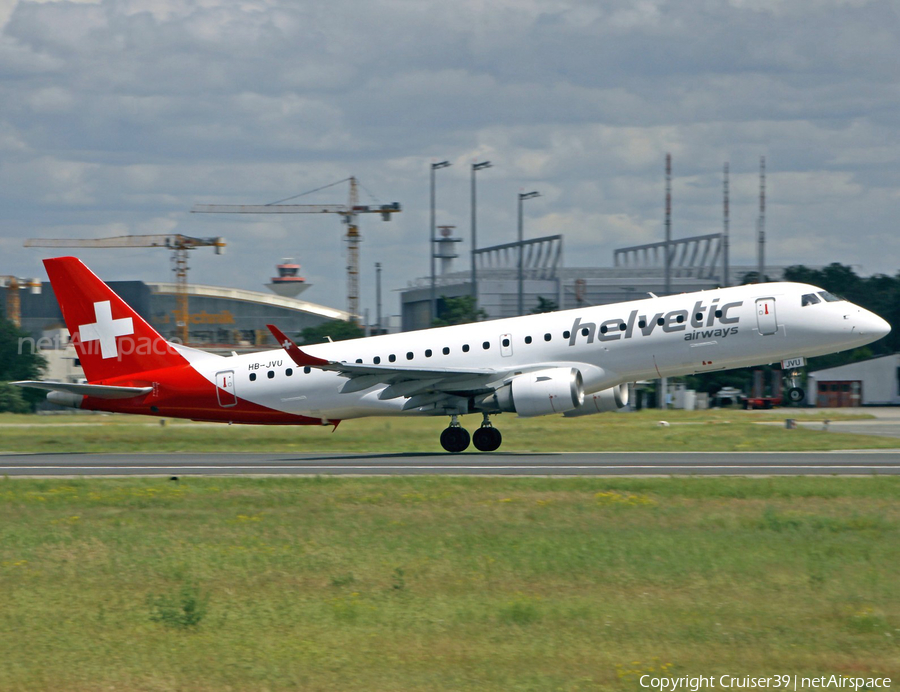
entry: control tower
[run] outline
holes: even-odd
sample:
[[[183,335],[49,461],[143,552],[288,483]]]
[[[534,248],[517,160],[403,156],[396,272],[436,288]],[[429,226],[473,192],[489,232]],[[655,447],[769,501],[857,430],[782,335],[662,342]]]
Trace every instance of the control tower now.
[[[300,265],[296,263],[293,258],[284,258],[280,264],[276,265],[278,276],[272,278],[270,282],[266,286],[275,293],[283,297],[294,298],[310,286],[300,274]]]

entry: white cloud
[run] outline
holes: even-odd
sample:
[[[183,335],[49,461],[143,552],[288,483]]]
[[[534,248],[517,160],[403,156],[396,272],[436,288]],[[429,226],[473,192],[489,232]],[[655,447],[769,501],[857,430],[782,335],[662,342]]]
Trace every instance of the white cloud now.
[[[363,219],[363,286],[371,286],[373,261],[382,261],[393,288],[427,269],[428,165],[433,158],[455,163],[438,177],[438,220],[453,225],[468,246],[470,162],[477,159],[494,162],[478,179],[480,236],[484,243],[512,241],[516,230],[516,194],[524,188],[542,193],[526,207],[527,234],[566,233],[567,264],[610,263],[613,248],[662,237],[664,153],[674,156],[674,225],[676,236],[717,231],[721,226],[721,169],[731,162],[734,262],[752,263],[759,155],[769,163],[769,224],[772,258],[821,264],[835,259],[890,273],[897,269],[896,204],[900,197],[899,16],[889,3],[839,0],[793,3],[776,0],[711,0],[695,3],[570,0],[338,0],[322,3],[270,0],[119,0],[105,3],[33,2],[0,5],[0,230],[8,272],[28,273],[37,257],[17,244],[26,235],[89,237],[135,232],[168,232],[227,237],[229,253],[193,263],[196,281],[260,287],[281,255],[296,255],[315,286],[305,296],[344,307],[343,227],[338,218],[200,216],[187,213],[195,202],[269,202],[355,175],[383,202],[401,201],[405,210],[390,223]],[[115,262],[94,254],[112,279],[149,273],[158,281],[169,278],[165,258],[144,263],[140,253],[119,255]],[[304,202],[344,201],[344,184],[304,198]]]

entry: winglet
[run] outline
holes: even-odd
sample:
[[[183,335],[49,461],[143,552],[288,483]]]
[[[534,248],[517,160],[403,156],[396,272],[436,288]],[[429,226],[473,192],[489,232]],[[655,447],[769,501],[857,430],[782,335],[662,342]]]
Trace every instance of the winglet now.
[[[316,357],[310,355],[301,350],[295,343],[274,325],[266,325],[280,345],[298,366],[317,366],[328,365],[330,361]]]

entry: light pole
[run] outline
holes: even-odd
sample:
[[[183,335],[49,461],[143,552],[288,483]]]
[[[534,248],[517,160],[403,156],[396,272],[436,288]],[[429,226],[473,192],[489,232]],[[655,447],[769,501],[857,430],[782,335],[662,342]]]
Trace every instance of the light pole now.
[[[430,238],[429,246],[430,262],[431,285],[430,290],[430,314],[429,327],[432,325],[436,316],[436,290],[435,267],[435,250],[434,246],[435,240],[435,171],[452,165],[448,160],[436,163],[432,163],[430,169]]]
[[[477,310],[478,298],[476,264],[476,256],[475,252],[477,248],[476,215],[476,171],[492,167],[490,161],[483,161],[485,162],[472,163],[471,178],[471,281],[472,287],[473,309]]]
[[[378,335],[382,334],[382,307],[381,284],[381,262],[375,262],[376,276],[376,312],[377,334]]]
[[[524,267],[523,263],[524,257],[523,234],[523,201],[541,196],[536,190],[531,192],[518,194],[518,315],[524,314],[524,297],[523,293],[524,283]]]

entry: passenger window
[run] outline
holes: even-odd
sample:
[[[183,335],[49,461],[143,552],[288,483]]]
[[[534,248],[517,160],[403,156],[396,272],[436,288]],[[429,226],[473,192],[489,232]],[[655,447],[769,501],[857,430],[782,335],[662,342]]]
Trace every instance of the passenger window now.
[[[684,319],[684,315],[678,315],[676,318],[676,322],[679,323],[683,323],[685,318]]]
[[[805,306],[817,304],[821,302],[818,296],[814,294],[803,294],[801,301],[801,306],[805,307]]]
[[[407,352],[406,356],[407,360],[412,360],[414,357],[414,353],[412,352]]]
[[[643,320],[643,319],[639,321],[638,326],[642,329],[646,327],[646,320]]]
[[[394,362],[396,361],[396,355],[394,354],[390,354],[388,358],[389,362],[393,363]]]
[[[544,338],[545,341],[547,342],[551,341],[552,337],[553,336],[549,333],[545,333]]]
[[[624,331],[627,329],[627,325],[624,323],[620,323],[619,326],[620,331]]]
[[[424,356],[428,358],[432,357],[432,350],[430,349],[426,349],[424,353],[426,355]]]
[[[249,380],[252,382],[256,380],[256,373],[250,373],[249,376]]]
[[[563,338],[565,339],[569,339],[571,335],[570,332],[570,331],[567,330],[563,332]]]
[[[292,368],[287,368],[285,371],[285,375],[288,376],[292,376],[293,374],[293,372]]]
[[[449,355],[450,351],[449,347],[443,347],[442,351],[443,355]]]
[[[502,346],[505,348],[510,346],[510,341],[508,338],[504,338],[502,341]]]
[[[717,318],[721,318],[723,314],[722,310],[716,310],[715,313],[715,317]]]
[[[490,343],[489,341],[485,341],[484,343],[483,341],[483,348],[484,350],[488,350],[490,347]]]
[[[358,364],[362,364],[363,362],[363,360],[361,359],[356,359],[355,363],[356,362]]]
[[[381,360],[380,356],[375,356],[373,359],[373,363],[377,365],[380,364]]]
[[[304,369],[304,373],[306,374],[310,374],[311,370],[311,367],[309,366],[305,366]]]
[[[275,376],[275,372],[273,371],[269,371],[267,372],[267,376],[269,379],[273,379]]]
[[[589,336],[590,332],[591,331],[587,328],[583,328],[581,331],[582,335],[586,337]]]
[[[468,344],[464,344],[462,347],[462,351],[466,353],[469,352],[469,346]]]
[[[524,339],[524,343],[527,344],[531,344],[532,342],[532,337],[530,336],[526,336]]]
[[[665,320],[664,318],[660,318],[656,321],[659,326],[663,326],[665,324]]]
[[[600,331],[602,334],[606,334],[608,331],[608,327],[605,325],[601,325],[600,330]]]

